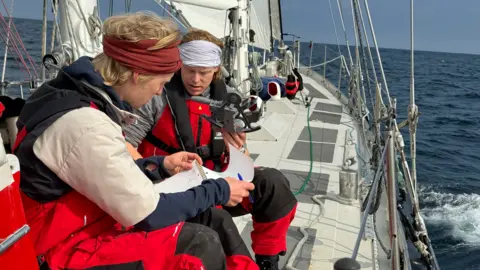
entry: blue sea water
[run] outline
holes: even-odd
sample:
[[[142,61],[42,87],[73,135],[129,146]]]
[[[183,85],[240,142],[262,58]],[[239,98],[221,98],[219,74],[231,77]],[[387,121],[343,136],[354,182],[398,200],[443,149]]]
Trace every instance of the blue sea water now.
[[[480,74],[480,55],[458,54],[437,52],[415,51],[415,101],[421,113],[417,133],[417,173],[421,211],[424,216],[441,269],[480,269],[480,258],[469,255],[480,252],[480,170],[478,164],[480,157],[480,114],[480,91],[478,81]],[[410,99],[410,50],[379,49],[391,96],[397,97],[398,122],[406,119],[408,106]],[[312,65],[324,62],[325,52],[325,44],[314,44],[313,49]],[[326,75],[336,86],[338,83],[339,60],[326,66]],[[332,59],[339,55],[337,45],[327,45],[327,60]],[[308,65],[310,52],[307,44],[302,44],[302,62]],[[405,141],[406,151],[409,152],[409,141],[408,128],[402,131]],[[346,47],[341,45],[342,54],[348,55]],[[323,67],[317,67],[317,71],[323,74]],[[341,90],[345,92],[346,88],[343,84]]]
[[[480,253],[480,181],[478,184],[480,170],[477,163],[480,159],[480,115],[480,92],[478,88],[478,78],[480,78],[480,55],[474,55],[419,51],[415,53],[416,59],[415,84],[417,104],[421,113],[417,134],[417,166],[421,206],[441,269],[480,269],[480,258],[472,255]],[[380,51],[391,95],[397,97],[398,115],[400,121],[406,118],[409,99],[409,60],[410,52],[406,50],[382,49]],[[39,64],[41,59],[41,21],[36,20],[16,19],[15,24],[24,43],[32,58]],[[15,62],[15,55],[9,54],[5,80],[22,80],[29,77]],[[336,85],[338,81],[339,62],[336,61],[326,66],[326,76]],[[323,62],[326,44],[314,44],[312,65]],[[301,48],[302,62],[309,65],[309,53],[308,44],[303,43]],[[327,45],[327,60],[338,56],[338,47],[334,45]],[[404,133],[408,152],[408,129]],[[18,89],[10,89],[10,94],[18,95]],[[346,55],[346,46],[341,46],[341,52]],[[323,74],[323,67],[315,68]],[[0,51],[0,57],[3,56],[3,47]]]

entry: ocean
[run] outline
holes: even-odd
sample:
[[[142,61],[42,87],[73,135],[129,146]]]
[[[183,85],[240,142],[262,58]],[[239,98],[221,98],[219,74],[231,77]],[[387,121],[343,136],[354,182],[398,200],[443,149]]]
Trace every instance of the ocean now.
[[[421,211],[424,216],[441,269],[480,269],[480,257],[468,255],[480,252],[480,184],[479,179],[480,169],[477,163],[480,159],[480,120],[480,93],[478,89],[478,78],[480,78],[480,55],[459,54],[435,52],[415,51],[415,84],[416,102],[421,113],[417,133],[417,171]],[[410,67],[410,51],[395,49],[379,49],[391,95],[397,97],[397,110],[399,121],[406,119],[409,101]],[[15,25],[31,57],[39,64],[41,60],[41,20],[15,19]],[[313,44],[312,65],[322,63],[327,45],[327,60],[335,58],[339,54],[337,45]],[[7,64],[5,80],[24,80],[30,77],[16,63],[14,54],[9,54]],[[326,66],[326,77],[337,86],[339,62],[335,61]],[[307,43],[301,43],[301,62],[308,66],[310,52]],[[407,152],[409,152],[408,128],[403,133]],[[9,94],[19,96],[19,90],[11,87]],[[341,45],[342,54],[347,55],[346,47]],[[323,66],[315,69],[323,75]],[[50,51],[50,33],[47,44]],[[3,57],[4,42],[0,53]],[[347,88],[343,84],[342,91]],[[382,40],[378,37],[380,45]]]

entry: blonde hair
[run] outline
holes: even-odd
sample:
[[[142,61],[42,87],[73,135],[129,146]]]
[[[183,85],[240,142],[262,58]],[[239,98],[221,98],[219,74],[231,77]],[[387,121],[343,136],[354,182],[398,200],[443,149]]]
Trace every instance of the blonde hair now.
[[[184,35],[181,41],[181,44],[192,41],[197,40],[202,40],[207,41],[213,43],[218,46],[223,50],[224,47],[223,42],[207,31],[199,29],[193,28],[190,31]],[[216,72],[215,73],[213,77],[214,80],[220,79],[221,75],[221,71],[220,70]]]
[[[171,20],[162,18],[153,13],[147,12],[140,12],[132,14],[120,15],[110,17],[105,20],[103,26],[103,35],[133,42],[146,39],[159,39],[158,43],[150,49],[160,49],[169,46],[180,39],[180,32],[176,24]],[[113,86],[119,86],[125,84],[132,74],[132,71],[103,53],[101,53],[94,58],[92,62],[95,70],[100,73],[104,80],[106,85]],[[144,82],[150,79],[151,75],[139,75],[139,81]]]

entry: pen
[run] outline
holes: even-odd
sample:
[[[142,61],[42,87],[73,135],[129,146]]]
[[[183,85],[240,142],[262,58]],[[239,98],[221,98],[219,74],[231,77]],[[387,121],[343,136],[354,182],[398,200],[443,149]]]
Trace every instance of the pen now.
[[[252,194],[249,192],[249,199],[250,203],[252,203],[253,205],[254,202]],[[242,181],[243,181],[243,178],[240,173],[236,174],[238,175],[238,179]]]

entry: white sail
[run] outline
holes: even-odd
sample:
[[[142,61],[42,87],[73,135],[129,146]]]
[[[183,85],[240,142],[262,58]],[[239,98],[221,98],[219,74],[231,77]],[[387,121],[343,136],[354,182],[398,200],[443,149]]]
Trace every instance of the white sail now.
[[[250,12],[250,28],[256,32],[254,46],[266,49],[270,49],[273,44],[272,43],[273,40],[282,40],[282,26],[281,17],[280,0],[255,0],[251,2],[252,6]]]
[[[184,0],[172,0],[171,2],[177,3],[181,3],[185,4],[190,5],[207,8],[221,10],[226,10],[230,8],[238,6],[237,5],[237,1],[235,0]]]
[[[210,8],[202,6],[198,6],[195,4],[180,3],[172,3],[177,10],[181,11],[181,13],[184,18],[190,25],[192,27],[208,31],[209,32],[218,38],[222,38],[229,34],[229,26],[227,18],[227,9]]]
[[[276,40],[280,40],[282,39],[283,29],[282,25],[281,8],[280,0],[269,0],[270,6],[270,10],[271,30],[271,36]]]
[[[188,0],[176,0],[171,2],[181,13],[184,18],[192,27],[202,29],[208,31],[217,37],[222,38],[229,35],[230,29],[227,16],[228,9],[237,5],[237,1],[223,1],[204,0],[200,1]],[[277,40],[281,40],[281,26],[280,5],[278,0],[267,1],[261,0],[255,0],[251,2],[249,18],[250,22],[250,27],[255,33],[255,40],[253,46],[267,50],[271,48],[271,37]],[[271,16],[267,16],[270,12]]]
[[[79,57],[84,56],[89,56],[93,57],[102,51],[101,38],[101,22],[98,17],[97,2],[96,0],[84,0],[80,1],[68,0],[63,1],[59,1],[60,29],[61,39],[63,43],[62,45],[71,49],[73,53],[70,60],[74,60]]]
[[[256,0],[251,2],[250,17],[249,15],[250,21],[250,29],[255,32],[254,40],[256,41],[252,44],[256,47],[269,50],[271,46],[271,41],[270,39],[271,35],[270,20],[270,16],[268,16],[269,12],[269,1],[260,0]]]

